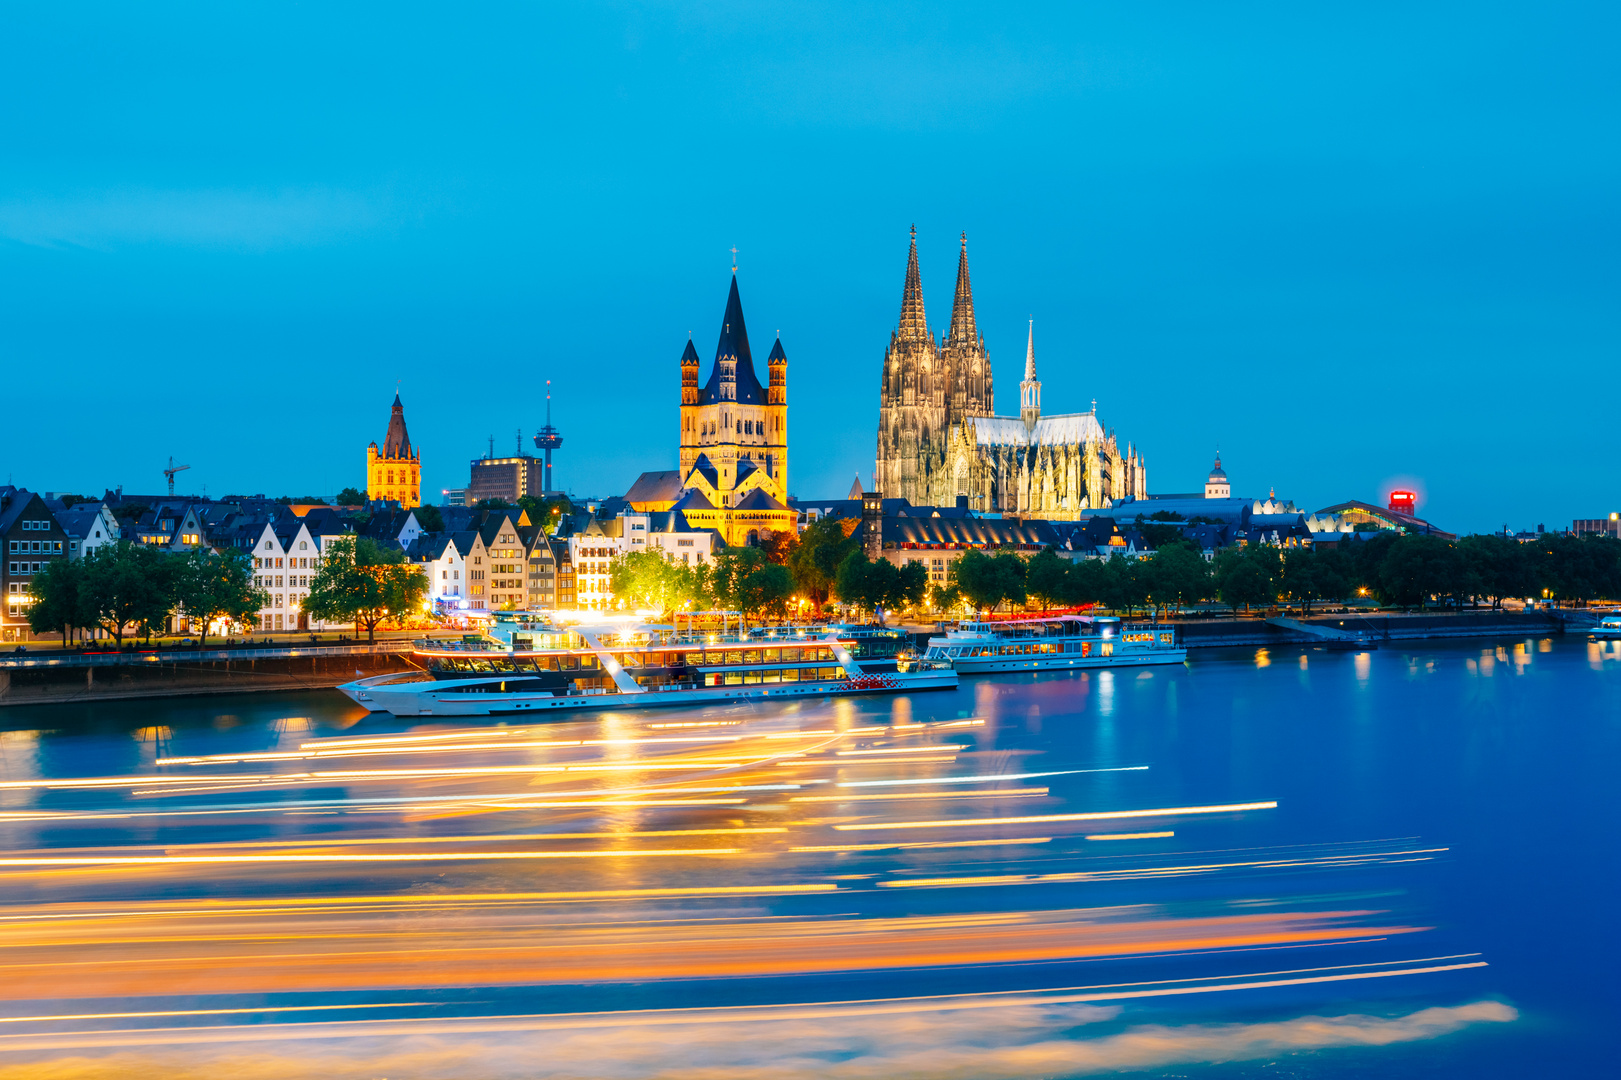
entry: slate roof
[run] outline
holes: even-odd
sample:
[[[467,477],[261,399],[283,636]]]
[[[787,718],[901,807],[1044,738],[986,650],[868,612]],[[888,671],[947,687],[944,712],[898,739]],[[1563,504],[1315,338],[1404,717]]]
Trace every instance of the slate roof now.
[[[761,489],[756,488],[743,496],[735,506],[735,510],[787,510],[786,506]]]
[[[712,487],[719,489],[720,485],[718,471],[705,455],[701,453],[695,461],[693,466],[693,470],[701,473],[709,482]]]
[[[412,450],[403,413],[403,407],[398,392],[392,407],[390,421],[381,454],[384,458],[395,459],[408,458],[412,456]]]
[[[736,278],[734,272],[710,378],[700,395],[700,404],[710,404],[726,400],[734,400],[740,404],[765,404],[766,397],[752,366],[752,358]],[[736,360],[736,373],[735,400],[721,396],[722,361]]]
[[[657,502],[672,502],[680,497],[683,487],[679,470],[643,472],[624,496],[625,500],[630,503]]]
[[[701,510],[715,510],[713,505],[698,489],[689,489],[675,504],[672,510],[677,512],[694,509]]]

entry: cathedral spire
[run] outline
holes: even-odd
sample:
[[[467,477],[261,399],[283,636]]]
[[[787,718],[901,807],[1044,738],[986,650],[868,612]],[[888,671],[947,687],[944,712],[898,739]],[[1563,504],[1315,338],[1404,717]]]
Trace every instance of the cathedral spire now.
[[[978,341],[968,263],[966,236],[965,231],[961,237],[961,246],[954,301],[948,337],[948,341],[964,345],[970,345]]]
[[[914,224],[911,228],[911,241],[903,294],[903,301],[897,335],[903,339],[922,339],[930,336],[925,313],[916,243],[916,229]]]
[[[1040,383],[1037,378],[1033,346],[1033,319],[1031,319],[1027,341],[1027,350],[1024,381],[1020,383],[1020,415],[1027,429],[1032,431],[1040,417]]]

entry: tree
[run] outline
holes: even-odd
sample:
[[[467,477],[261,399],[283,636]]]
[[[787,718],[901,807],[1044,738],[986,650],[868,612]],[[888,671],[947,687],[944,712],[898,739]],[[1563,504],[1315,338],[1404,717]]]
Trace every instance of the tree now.
[[[246,623],[271,600],[268,593],[254,586],[251,557],[247,552],[233,549],[216,554],[205,550],[192,551],[177,561],[173,595],[184,616],[200,624],[199,647],[205,644],[209,625],[214,619],[223,617],[238,623]]]
[[[495,497],[488,497],[478,500],[474,505],[474,509],[485,510],[505,510],[513,508],[512,504],[503,498]]]
[[[794,593],[794,584],[791,572],[786,567],[767,561],[747,573],[737,584],[737,591],[740,611],[753,612],[768,611],[780,617],[784,613],[787,602]]]
[[[1026,568],[1025,579],[1027,591],[1041,606],[1044,611],[1063,602],[1069,575],[1070,562],[1049,549],[1043,551],[1030,560]]]
[[[1470,574],[1479,578],[1480,594],[1490,599],[1494,609],[1500,608],[1503,599],[1511,597],[1530,597],[1538,594],[1542,586],[1538,583],[1536,557],[1540,552],[1531,545],[1522,544],[1509,537],[1494,535],[1470,535],[1458,541],[1458,550]]]
[[[39,634],[61,630],[64,647],[68,644],[70,627],[80,624],[80,597],[84,576],[84,563],[65,559],[55,559],[45,564],[41,571],[33,576],[28,588],[34,602],[26,609],[29,626],[34,633]]]
[[[83,575],[79,591],[79,625],[96,626],[110,634],[121,648],[125,626],[133,623],[148,628],[161,621],[174,606],[167,590],[165,556],[153,548],[123,540],[116,543],[99,547],[82,559]]]
[[[818,613],[827,601],[840,566],[849,553],[859,549],[860,545],[853,534],[859,524],[858,520],[822,518],[810,524],[798,538],[798,542],[787,555],[787,565],[792,575],[796,589],[814,604]]]
[[[334,498],[335,504],[339,506],[358,506],[366,504],[368,500],[364,492],[352,486],[341,489]]]
[[[948,577],[949,582],[972,607],[979,611],[994,610],[1005,598],[1001,590],[1001,579],[997,571],[992,557],[975,548],[966,551],[953,562]]]
[[[909,562],[901,568],[886,559],[868,560],[862,550],[851,551],[840,565],[836,580],[836,588],[840,599],[859,608],[870,609],[881,619],[883,611],[920,606],[928,595],[929,584],[927,567],[921,562]]]
[[[441,533],[445,527],[443,515],[439,507],[431,505],[424,505],[414,508],[412,512],[418,524],[427,533]]]
[[[364,625],[369,641],[374,640],[376,626],[391,616],[402,620],[420,607],[429,585],[421,571],[407,562],[402,549],[384,548],[368,537],[344,537],[334,541],[326,551],[302,607],[311,620],[355,623],[356,635]]]
[[[1145,597],[1161,609],[1173,604],[1186,605],[1203,599],[1209,594],[1210,578],[1209,568],[1203,557],[1185,542],[1179,540],[1160,547],[1154,556],[1145,562]]]
[[[1217,553],[1214,577],[1218,592],[1223,602],[1236,609],[1241,606],[1247,612],[1251,606],[1270,602],[1277,597],[1277,553],[1264,545],[1224,548]]]
[[[794,529],[790,528],[778,531],[760,530],[758,546],[765,554],[770,563],[786,566],[800,543],[798,534]]]
[[[523,495],[518,498],[517,505],[527,516],[531,525],[539,527],[546,533],[552,533],[563,513],[571,510],[571,504],[567,498],[562,496],[546,499],[541,499],[531,495]]]
[[[615,598],[632,607],[649,607],[664,611],[673,610],[692,594],[691,571],[686,564],[671,561],[659,550],[645,550],[628,553],[615,557],[610,564],[610,586]]]
[[[1066,605],[1078,607],[1099,604],[1105,601],[1107,592],[1106,581],[1107,572],[1104,563],[1095,559],[1082,559],[1069,564],[1067,571],[1062,599]]]
[[[1451,543],[1438,537],[1427,535],[1406,535],[1397,538],[1389,547],[1377,573],[1377,590],[1384,601],[1408,606],[1418,605],[1433,595],[1459,595],[1461,563],[1457,551]]]
[[[1146,573],[1147,561],[1140,558],[1128,558],[1117,550],[1102,566],[1103,597],[1107,606],[1114,610],[1128,613],[1147,602],[1148,588]]]

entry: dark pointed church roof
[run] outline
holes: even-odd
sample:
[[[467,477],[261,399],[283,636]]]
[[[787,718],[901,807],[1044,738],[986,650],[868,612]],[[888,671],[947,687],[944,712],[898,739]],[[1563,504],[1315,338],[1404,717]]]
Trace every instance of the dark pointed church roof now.
[[[967,254],[966,235],[965,231],[962,236],[955,295],[948,338],[949,343],[970,344],[976,342],[978,337],[973,304]]]
[[[716,509],[703,494],[697,488],[687,490],[671,509],[675,511],[698,510],[711,510]]]
[[[690,337],[680,361],[684,364],[690,362],[696,364],[700,363],[700,359]]]
[[[903,295],[903,300],[897,335],[900,339],[929,337],[929,333],[924,306],[916,243],[916,225],[911,228],[911,241]]]
[[[736,278],[734,273],[723,320],[723,326],[717,345],[714,365],[704,391],[701,403],[705,404],[726,400],[734,400],[741,404],[765,404],[765,396],[752,365],[752,358]],[[735,399],[724,398],[721,393],[721,374],[723,361],[735,361],[736,369]]]
[[[781,361],[786,362],[786,355],[784,351],[779,337],[775,341],[772,349],[768,357],[768,364],[777,361]]]
[[[409,459],[412,455],[411,446],[403,413],[403,406],[397,391],[392,408],[391,416],[381,456],[391,460]]]
[[[761,489],[757,488],[750,491],[741,498],[735,506],[736,510],[783,510],[788,508],[783,504]]]

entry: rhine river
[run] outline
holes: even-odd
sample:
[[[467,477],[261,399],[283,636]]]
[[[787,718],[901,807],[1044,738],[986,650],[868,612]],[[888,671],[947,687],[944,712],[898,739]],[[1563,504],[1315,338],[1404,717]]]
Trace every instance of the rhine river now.
[[[1375,652],[1201,650],[1184,667],[967,679],[957,693],[605,714],[546,725],[405,722],[356,710],[335,691],[0,709],[0,1077],[519,1077],[704,1078],[1062,1077],[1100,1073],[1224,1077],[1613,1076],[1616,1017],[1617,772],[1621,764],[1621,648],[1570,638],[1391,644]]]

